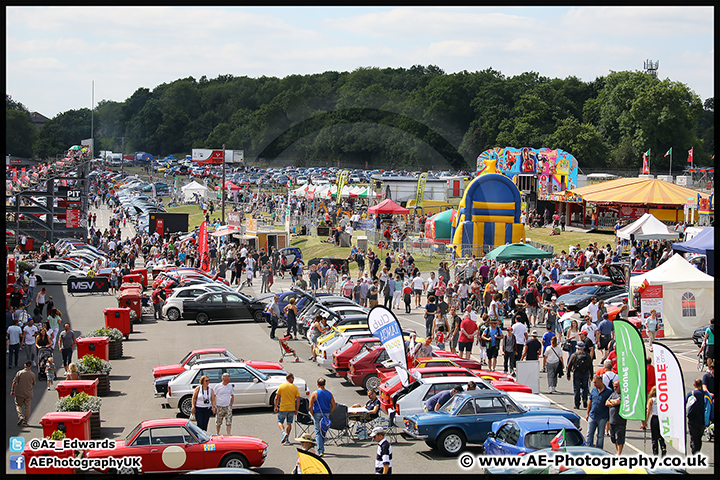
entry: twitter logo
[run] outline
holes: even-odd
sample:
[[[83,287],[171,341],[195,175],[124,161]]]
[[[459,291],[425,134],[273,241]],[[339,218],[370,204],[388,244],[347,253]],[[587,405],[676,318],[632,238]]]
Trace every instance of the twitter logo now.
[[[10,451],[13,452],[24,452],[25,440],[23,437],[10,437]]]

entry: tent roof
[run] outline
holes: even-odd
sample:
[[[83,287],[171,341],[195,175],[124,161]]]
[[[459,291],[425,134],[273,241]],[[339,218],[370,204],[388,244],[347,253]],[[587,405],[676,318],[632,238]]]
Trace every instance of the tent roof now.
[[[501,262],[504,261],[543,258],[548,258],[552,257],[552,253],[539,249],[527,244],[521,243],[515,243],[502,245],[489,252],[484,258],[490,259],[494,259]]]
[[[617,237],[628,240],[633,236],[635,240],[658,239],[675,239],[679,237],[679,233],[674,231],[670,231],[666,225],[661,222],[651,214],[645,213],[641,218],[617,231]]]
[[[693,266],[679,254],[676,253],[668,260],[656,268],[644,274],[632,277],[630,278],[631,288],[641,285],[646,278],[651,285],[668,284],[674,284],[680,287],[684,285],[697,288],[701,287],[700,283],[704,283],[709,288],[714,288],[714,278],[702,272]]]
[[[695,190],[658,179],[626,178],[613,180],[574,189],[572,193],[579,195],[587,202],[597,204],[646,205],[665,205],[680,206],[685,205],[688,199],[696,199],[699,193],[702,197],[709,197]]]
[[[408,214],[409,210],[399,205],[391,199],[386,199],[378,204],[372,207],[368,208],[368,213],[381,214]]]
[[[208,188],[203,185],[198,183],[194,181],[193,181],[180,188],[184,191],[188,189],[195,190],[208,190]]]
[[[680,251],[704,254],[709,250],[714,250],[714,227],[706,227],[699,233],[689,240],[684,242],[673,243],[673,249]]]

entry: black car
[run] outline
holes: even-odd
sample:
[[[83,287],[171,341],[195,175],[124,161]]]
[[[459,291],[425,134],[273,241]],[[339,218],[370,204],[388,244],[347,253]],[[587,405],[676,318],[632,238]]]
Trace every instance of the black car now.
[[[334,265],[337,271],[340,272],[343,265],[346,259],[345,258],[325,257],[321,258],[317,257],[308,261],[308,267],[314,265],[319,265],[321,261],[325,261],[326,264],[330,265],[330,264]]]
[[[576,289],[569,293],[560,296],[557,300],[558,303],[563,302],[569,311],[578,311],[590,304],[592,297],[597,297],[598,300],[605,300],[621,293],[625,292],[625,287],[617,285],[597,285],[595,286],[584,286]]]
[[[211,320],[236,320],[249,319],[258,322],[263,322],[263,312],[266,307],[265,303],[255,300],[237,292],[208,292],[194,299],[188,299],[183,302],[183,319],[195,320],[197,324],[205,325]]]
[[[695,344],[699,347],[701,347],[703,342],[706,330],[711,326],[709,325],[705,325],[695,330],[692,336],[692,338]]]

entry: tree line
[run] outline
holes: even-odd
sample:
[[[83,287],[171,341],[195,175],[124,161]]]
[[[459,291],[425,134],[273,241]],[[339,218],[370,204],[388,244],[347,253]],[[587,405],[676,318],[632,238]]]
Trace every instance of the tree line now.
[[[641,168],[643,153],[651,149],[651,170],[664,172],[669,162],[662,155],[672,146],[677,167],[683,165],[686,151],[693,147],[696,165],[709,165],[714,151],[714,97],[704,101],[685,84],[636,71],[619,71],[586,83],[575,77],[550,78],[531,72],[509,77],[494,69],[448,74],[435,66],[415,66],[408,68],[359,68],[351,72],[330,71],[309,75],[291,75],[284,78],[221,75],[213,79],[188,77],[157,86],[154,90],[139,88],[123,102],[101,100],[94,112],[95,150],[120,151],[121,137],[125,137],[125,152],[144,151],[160,156],[189,154],[192,148],[244,149],[246,161],[292,159],[296,165],[308,166],[325,164],[377,168],[439,169],[446,168],[474,170],[477,156],[490,147],[561,148],[577,157],[581,170]],[[7,95],[6,109],[8,153],[49,159],[90,135],[91,111],[86,108],[64,112],[45,122],[38,132],[31,125],[27,108]]]

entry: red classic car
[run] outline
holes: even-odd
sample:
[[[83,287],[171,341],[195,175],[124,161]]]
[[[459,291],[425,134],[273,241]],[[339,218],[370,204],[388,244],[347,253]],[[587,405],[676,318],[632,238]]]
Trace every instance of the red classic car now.
[[[367,338],[362,338],[354,339],[333,353],[332,358],[332,368],[338,376],[346,377],[349,369],[349,363],[363,348],[370,349],[381,344],[380,340],[375,337],[369,337]]]
[[[177,364],[158,366],[153,368],[153,378],[157,378],[176,375],[188,369],[199,360],[206,358],[213,358],[226,357],[238,362],[243,362],[261,371],[277,369],[282,371],[282,366],[278,363],[262,361],[249,361],[240,359],[224,348],[209,348],[193,350],[189,353]]]
[[[139,457],[139,464],[124,465],[111,473],[130,474],[160,472],[178,472],[220,467],[238,468],[261,467],[267,455],[267,443],[256,437],[240,435],[209,435],[187,419],[158,419],[144,421],[137,425],[125,439],[117,441],[114,449],[92,450],[85,452],[85,458],[109,458],[121,459],[125,457]]]

